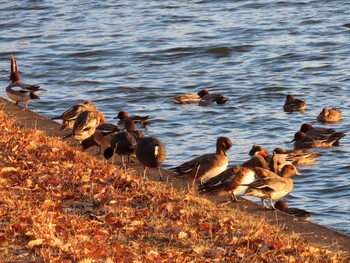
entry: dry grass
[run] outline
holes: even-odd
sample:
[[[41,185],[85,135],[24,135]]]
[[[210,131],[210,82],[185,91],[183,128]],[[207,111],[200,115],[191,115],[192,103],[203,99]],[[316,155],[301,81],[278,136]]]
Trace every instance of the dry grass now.
[[[148,180],[143,180],[131,170],[124,171],[114,166],[106,164],[70,147],[59,139],[47,137],[43,132],[26,130],[18,126],[14,120],[8,120],[4,112],[0,112],[0,151],[3,158],[0,162],[0,252],[3,262],[191,262],[335,262],[344,262],[349,260],[348,255],[333,252],[305,244],[299,236],[284,234],[282,230],[268,225],[263,218],[257,218],[240,211],[233,214],[227,208],[220,208],[190,192],[179,192],[166,185]]]

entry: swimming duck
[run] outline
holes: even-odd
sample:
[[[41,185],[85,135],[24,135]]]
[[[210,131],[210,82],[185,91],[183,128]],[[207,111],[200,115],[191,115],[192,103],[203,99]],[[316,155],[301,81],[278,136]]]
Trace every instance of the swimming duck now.
[[[298,99],[296,99],[293,95],[289,94],[286,96],[286,100],[284,104],[283,108],[285,112],[292,112],[296,111],[305,112],[306,110],[306,102],[302,100]]]
[[[307,211],[303,209],[295,208],[290,208],[285,201],[279,200],[275,203],[275,208],[280,211],[287,214],[293,215],[293,216],[301,218],[307,221],[311,218],[312,214],[312,213]]]
[[[74,123],[80,113],[84,111],[97,111],[97,110],[96,106],[89,100],[87,100],[83,103],[81,103],[74,105],[60,115],[52,118],[50,119],[60,119],[63,121],[60,130],[64,130],[66,128],[73,128]]]
[[[108,160],[112,157],[112,165],[114,162],[114,157],[115,153],[119,155],[120,155],[121,159],[122,165],[125,169],[124,155],[128,155],[128,165],[131,161],[132,163],[131,155],[135,153],[135,151],[137,143],[135,138],[134,135],[126,131],[123,131],[118,133],[111,138],[109,147],[105,149],[104,153],[104,157]]]
[[[194,103],[198,103],[201,99],[201,97],[197,94],[185,94],[173,98],[171,101],[177,104],[183,104]]]
[[[199,106],[205,106],[219,104],[223,104],[229,99],[222,94],[216,93],[209,93],[209,91],[204,89],[204,90],[199,91],[198,94],[200,96],[200,100],[198,103]]]
[[[145,138],[141,138],[136,147],[136,156],[138,160],[144,167],[143,173],[143,177],[145,180],[146,176],[146,172],[147,168],[157,168],[160,176],[159,180],[162,180],[162,175],[160,167],[161,165],[164,161],[166,157],[166,150],[164,144],[160,139],[153,137],[143,137]]]
[[[20,74],[18,71],[17,67],[17,63],[13,55],[11,53],[10,57],[11,61],[11,73],[10,77],[11,83],[7,86],[6,91],[7,96],[11,99],[16,102],[15,105],[16,105],[20,102],[25,102],[25,109],[27,108],[29,101],[36,99],[39,99],[38,92],[40,88],[41,87],[37,85],[33,85],[22,83],[20,80]]]
[[[124,111],[119,111],[118,114],[114,119],[119,119],[121,120],[117,123],[120,125],[121,124],[128,118],[132,119],[135,123],[139,123],[142,127],[146,127],[146,126],[151,124],[151,122],[149,120],[149,115],[143,116],[136,115],[134,116],[129,116],[128,112]]]
[[[339,142],[340,139],[345,136],[345,135],[341,133],[339,134],[335,133],[335,134],[328,136],[312,137],[303,132],[298,131],[300,132],[295,133],[294,138],[291,142],[294,142],[294,147],[297,149],[310,148],[314,148],[331,147],[336,146]]]
[[[314,164],[317,159],[321,156],[321,152],[314,152],[310,150],[303,149],[291,150],[286,150],[282,148],[275,148],[274,151],[277,156],[277,158],[281,163],[284,159],[284,161],[289,162],[296,166]]]
[[[212,153],[206,154],[199,156],[176,167],[169,169],[175,172],[177,176],[188,176],[200,180],[200,182],[204,182],[209,179],[217,175],[222,172],[227,168],[228,164],[227,152],[232,146],[232,142],[229,138],[225,137],[218,137],[216,144],[216,153]]]
[[[337,122],[341,121],[342,113],[340,109],[334,108],[329,109],[325,108],[323,108],[319,115],[318,114],[317,121],[325,123],[332,122]]]
[[[268,155],[268,150],[261,146],[262,145],[254,144],[248,154],[251,156],[254,156],[258,151],[259,153],[259,155],[265,157],[263,158],[267,158],[269,154]]]
[[[333,129],[329,128],[317,127],[315,127],[308,123],[303,123],[300,128],[300,131],[305,133],[309,136],[311,137],[330,136],[336,133],[337,133],[337,131]],[[343,133],[344,135],[345,137],[345,133]]]
[[[98,146],[99,150],[98,155],[102,153],[102,148],[106,148],[110,146],[110,141],[113,136],[119,132],[120,132],[120,128],[116,125],[109,123],[104,123],[97,126],[94,133],[89,137],[82,141],[83,152],[93,146]]]
[[[284,166],[280,176],[276,174],[260,178],[249,184],[247,189],[243,195],[246,196],[253,196],[258,197],[262,200],[263,208],[267,208],[265,203],[265,199],[269,199],[272,209],[276,209],[272,201],[281,198],[285,196],[291,192],[293,188],[293,182],[291,177],[295,175],[300,175],[295,166],[287,164],[289,165]]]
[[[105,119],[103,113],[98,111],[82,111],[78,116],[74,123],[73,128],[71,133],[63,137],[65,139],[72,136],[77,140],[81,142],[91,136],[95,131],[97,127],[100,123],[105,123]]]

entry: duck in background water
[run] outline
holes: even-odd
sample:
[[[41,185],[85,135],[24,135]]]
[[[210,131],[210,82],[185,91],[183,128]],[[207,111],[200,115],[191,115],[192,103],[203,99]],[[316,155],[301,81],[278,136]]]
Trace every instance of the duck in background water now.
[[[33,85],[22,83],[20,79],[20,73],[18,72],[17,63],[13,55],[11,53],[10,57],[11,61],[11,73],[10,77],[11,83],[7,86],[6,91],[7,96],[11,99],[16,102],[15,105],[16,105],[20,102],[25,102],[25,109],[27,109],[28,104],[30,100],[40,99],[38,95],[38,92],[40,88],[41,87],[37,85]]]
[[[229,99],[222,94],[216,93],[209,93],[209,91],[205,89],[204,89],[195,94],[186,94],[175,97],[171,100],[173,102],[177,104],[181,104],[198,103],[199,106],[206,106],[220,104],[224,104]]]
[[[323,108],[319,115],[318,114],[317,121],[325,123],[333,122],[337,122],[341,121],[342,115],[342,113],[340,109],[334,108],[329,109],[325,108]]]
[[[297,111],[304,112],[306,111],[306,102],[300,99],[296,99],[293,95],[289,94],[286,97],[285,104],[284,102],[283,108],[285,112],[293,112]]]

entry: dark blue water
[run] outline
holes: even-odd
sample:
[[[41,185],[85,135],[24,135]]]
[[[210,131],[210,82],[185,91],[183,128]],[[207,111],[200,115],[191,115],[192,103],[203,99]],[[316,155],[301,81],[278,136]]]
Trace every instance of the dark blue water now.
[[[168,155],[164,167],[174,166],[200,154],[214,151],[216,138],[220,136],[229,136],[235,144],[229,154],[230,165],[239,164],[248,159],[248,151],[255,142],[271,150],[276,147],[291,148],[289,142],[302,123],[307,122],[320,126],[328,126],[341,131],[349,131],[350,99],[350,1],[246,1],[105,1],[16,1],[0,4],[0,78],[3,88],[0,95],[6,97],[4,90],[8,83],[10,64],[9,53],[15,54],[23,82],[38,84],[49,91],[41,96],[41,100],[29,103],[29,108],[48,117],[59,115],[71,105],[90,98],[112,123],[118,111],[125,110],[132,114],[152,115],[153,123],[145,133],[160,137],[166,144]],[[319,149],[323,154],[316,164],[300,168],[303,177],[295,178],[295,189],[286,199],[290,206],[306,209],[314,213],[312,221],[350,234],[350,194],[349,135],[341,140],[340,146],[330,149]],[[213,92],[221,92],[230,98],[227,104],[221,106],[203,107],[192,105],[179,106],[171,103],[170,98],[183,93],[195,93],[205,88]],[[323,107],[339,107],[343,113],[343,122],[331,125],[316,124],[316,117]],[[308,105],[306,113],[283,113],[282,105],[288,92],[306,100]]]

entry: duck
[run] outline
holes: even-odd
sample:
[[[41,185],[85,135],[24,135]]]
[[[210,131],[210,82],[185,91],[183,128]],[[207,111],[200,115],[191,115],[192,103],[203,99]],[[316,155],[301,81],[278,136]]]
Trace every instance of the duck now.
[[[265,153],[262,151],[258,151],[260,152],[256,152],[254,156],[253,156],[247,161],[242,164],[242,166],[250,168],[261,167],[267,169],[268,167],[265,157]]]
[[[303,209],[295,208],[290,208],[286,202],[281,200],[278,200],[274,205],[276,209],[282,212],[296,217],[301,218],[307,221],[311,218],[312,214],[312,213],[307,211]]]
[[[104,156],[106,160],[110,159],[112,156],[112,164],[114,164],[114,159],[115,153],[121,156],[121,160],[122,165],[125,169],[126,167],[124,160],[124,155],[128,155],[128,164],[133,161],[131,157],[135,152],[136,146],[137,146],[137,142],[134,136],[134,135],[129,132],[125,131],[118,133],[111,138],[110,142],[110,146],[104,150]]]
[[[220,104],[224,104],[229,99],[222,94],[216,93],[209,93],[209,91],[205,89],[200,91],[198,93],[199,97],[200,95],[200,100],[198,103],[199,106],[204,106]]]
[[[276,209],[273,203],[273,200],[279,199],[285,196],[291,192],[293,188],[293,181],[291,178],[292,176],[297,175],[301,176],[297,169],[294,165],[288,164],[283,167],[280,176],[276,174],[256,179],[255,181],[249,184],[243,196],[253,196],[258,197],[262,200],[263,208],[268,208],[264,201],[267,199],[270,201],[271,209]]]
[[[270,158],[268,165],[268,169],[272,172],[278,174],[279,176],[281,172],[283,167],[288,164],[292,164],[292,163],[283,158],[279,158],[279,155],[274,151],[271,157]]]
[[[101,123],[105,123],[105,118],[103,113],[99,111],[84,111],[79,114],[74,123],[73,128],[71,133],[62,137],[65,139],[72,136],[81,143],[84,140],[93,135],[96,129]]]
[[[169,170],[175,172],[175,176],[187,177],[191,177],[198,180],[202,183],[217,175],[222,172],[227,168],[228,164],[227,152],[232,146],[232,141],[227,137],[222,136],[217,138],[216,145],[216,153],[210,153],[199,156],[180,165]]]
[[[227,192],[230,194],[230,198],[232,202],[238,202],[237,195],[241,193],[246,190],[249,184],[255,180],[255,172],[250,168],[242,166],[235,166],[227,169],[216,176],[211,178],[203,183],[204,184],[199,185],[198,190],[200,194],[207,193],[214,193],[219,194]]]
[[[120,127],[111,123],[102,123],[97,126],[93,134],[89,137],[83,140],[82,143],[83,151],[84,151],[94,146],[98,146],[100,151],[96,154],[99,155],[102,153],[102,148],[106,148],[110,146],[110,141],[112,137],[116,134],[121,131]]]
[[[342,115],[342,114],[341,110],[337,108],[333,108],[329,109],[327,108],[323,108],[319,115],[316,117],[317,121],[325,123],[333,122],[337,122],[341,121]]]
[[[142,138],[144,137],[144,133],[142,131],[136,130],[135,122],[130,118],[123,119],[124,121],[124,129],[128,132],[132,134],[135,138],[137,142]]]
[[[284,161],[289,162],[295,166],[306,165],[314,164],[318,158],[322,155],[320,152],[313,152],[315,151],[305,149],[287,150],[284,149],[279,147],[280,148],[275,148],[273,152],[276,153],[277,157],[280,162]]]
[[[268,158],[269,155],[268,150],[260,145],[256,144],[254,144],[248,154],[251,156],[254,156],[258,151],[259,153],[259,155],[265,157],[263,158]]]
[[[304,112],[306,111],[306,103],[305,101],[300,99],[296,99],[293,95],[289,94],[286,97],[285,104],[284,102],[283,108],[285,112],[293,112],[297,111]]]
[[[66,128],[73,128],[74,123],[80,113],[84,111],[97,111],[97,109],[95,105],[90,101],[92,100],[87,100],[83,103],[79,103],[75,105],[72,106],[60,115],[58,116],[57,116],[50,118],[54,120],[56,119],[60,119],[62,120],[62,124],[60,130],[61,131],[65,129]]]
[[[176,104],[181,104],[198,103],[201,99],[201,97],[197,94],[183,94],[185,95],[181,95],[173,98],[170,100]]]
[[[11,53],[10,57],[11,63],[11,72],[10,77],[11,83],[7,86],[6,91],[7,96],[12,100],[16,102],[15,105],[18,105],[19,102],[25,102],[25,107],[23,108],[27,109],[28,105],[28,103],[32,100],[38,100],[40,99],[38,93],[40,86],[38,85],[34,85],[22,83],[20,79],[20,74],[17,67],[17,63],[13,55]]]
[[[114,119],[119,119],[121,120],[117,123],[120,125],[121,123],[122,125],[125,120],[126,119],[130,118],[131,119],[136,123],[139,123],[142,127],[146,127],[146,126],[151,124],[151,122],[149,120],[150,115],[141,116],[137,115],[133,116],[129,116],[129,113],[125,111],[119,111],[118,114]]]
[[[224,171],[206,181],[198,187],[199,193],[211,193],[220,194],[227,191],[230,195],[231,202],[238,202],[237,195],[241,193],[246,190],[248,184],[254,181],[255,177],[255,168],[268,168],[265,160],[262,156],[257,154],[244,163],[240,166],[235,166],[228,168]],[[245,186],[241,184],[246,184]]]
[[[157,168],[159,175],[159,180],[162,181],[163,179],[162,173],[160,168],[166,158],[166,151],[164,143],[158,138],[154,137],[143,137],[138,141],[135,152],[137,160],[144,166],[143,173],[143,179],[146,179],[146,174],[147,168]]]
[[[319,127],[315,127],[309,123],[303,123],[300,127],[300,132],[304,132],[306,134],[311,137],[315,137],[317,138],[321,136],[330,136],[338,132],[335,129]]]
[[[294,142],[294,145],[295,149],[316,148],[321,148],[332,147],[338,145],[341,138],[345,136],[344,134],[340,133],[336,133],[332,135],[328,136],[313,137],[306,134],[307,133],[301,132],[300,131],[295,133],[293,140],[290,142]]]

